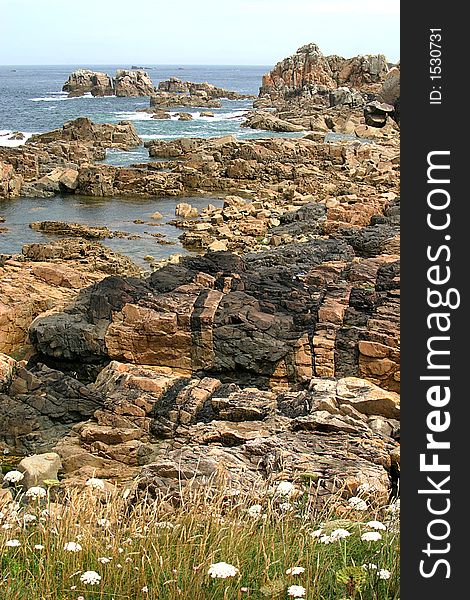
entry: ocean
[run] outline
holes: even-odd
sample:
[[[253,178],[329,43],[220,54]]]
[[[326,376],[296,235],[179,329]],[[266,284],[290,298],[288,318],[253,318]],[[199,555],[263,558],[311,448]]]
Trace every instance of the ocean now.
[[[62,65],[58,66],[0,66],[0,145],[17,145],[22,142],[8,140],[12,132],[21,131],[27,136],[61,127],[66,121],[85,116],[98,123],[116,123],[122,120],[132,121],[142,140],[155,139],[169,140],[181,137],[216,137],[231,134],[239,138],[273,137],[279,134],[242,128],[243,116],[252,106],[252,100],[231,101],[222,99],[222,108],[211,110],[215,117],[201,117],[197,108],[168,109],[169,113],[190,112],[193,116],[193,121],[165,120],[153,120],[149,115],[137,110],[149,106],[149,98],[91,97],[69,98],[61,90],[70,73],[79,67],[114,74],[117,68],[126,68],[126,65]],[[116,239],[103,241],[107,245],[130,256],[140,264],[145,266],[144,256],[151,255],[157,259],[164,258],[176,252],[185,253],[178,240],[181,231],[166,223],[174,218],[174,205],[186,199],[164,198],[125,200],[118,198],[101,199],[72,196],[60,196],[50,199],[24,198],[18,200],[0,200],[0,216],[4,217],[0,233],[0,253],[20,253],[23,243],[44,242],[55,238],[34,231],[28,227],[30,222],[49,219],[105,226],[139,235],[139,240]],[[154,84],[173,76],[185,80],[199,82],[206,81],[216,86],[246,94],[257,95],[263,74],[269,71],[270,66],[237,66],[143,65]],[[124,165],[148,160],[148,151],[142,146],[129,152],[108,150],[106,163]],[[158,210],[164,217],[160,230],[173,245],[159,245],[151,234],[155,230],[144,225],[135,225],[134,220],[148,220],[148,216]],[[200,208],[210,203],[215,203],[213,198],[187,199]]]

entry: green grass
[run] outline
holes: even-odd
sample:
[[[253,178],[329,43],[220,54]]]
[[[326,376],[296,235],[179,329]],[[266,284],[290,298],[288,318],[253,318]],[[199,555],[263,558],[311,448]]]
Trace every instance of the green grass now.
[[[255,501],[247,497],[228,501],[223,493],[209,495],[207,491],[188,493],[177,505],[164,498],[153,502],[142,500],[131,505],[118,493],[105,495],[103,491],[88,489],[57,492],[58,498],[15,507],[12,503],[2,508],[1,525],[10,525],[8,529],[0,528],[0,598],[8,600],[76,600],[81,597],[87,600],[134,600],[138,599],[169,600],[183,599],[196,600],[289,598],[286,590],[293,584],[306,588],[305,598],[314,600],[353,598],[365,600],[397,600],[399,596],[399,544],[397,516],[370,501],[371,510],[360,513],[346,508],[343,499],[333,499],[321,509],[314,509],[304,492],[290,499],[291,510],[281,510],[279,506],[286,501],[271,494]],[[224,561],[240,570],[236,576],[224,579],[213,579],[207,574],[210,564]],[[339,528],[346,529],[351,536],[326,545],[310,534],[321,526],[326,535]],[[371,520],[381,520],[387,527],[379,541],[363,542],[360,534],[373,530],[364,524]],[[79,576],[85,571],[96,571],[102,578],[98,585],[83,584]],[[371,563],[391,572],[389,579],[379,579],[377,570],[366,570],[361,565]],[[263,506],[261,517],[251,517],[246,510],[255,503]],[[64,543],[77,541],[83,548],[78,552],[65,552]],[[287,575],[286,570],[295,566],[303,567],[305,571],[299,575]],[[14,539],[20,540],[20,547],[6,547],[5,542]],[[24,513],[36,516],[36,521],[24,524]],[[106,526],[98,525],[100,518],[110,522]],[[104,565],[99,559],[104,557],[111,560]],[[41,551],[33,548],[38,544],[45,546]],[[45,507],[49,512],[48,517],[43,514]]]

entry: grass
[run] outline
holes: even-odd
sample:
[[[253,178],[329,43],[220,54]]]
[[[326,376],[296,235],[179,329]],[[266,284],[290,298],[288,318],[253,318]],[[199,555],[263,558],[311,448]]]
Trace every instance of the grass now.
[[[290,598],[287,591],[291,585],[305,587],[305,599],[324,599],[399,600],[399,545],[397,512],[377,505],[372,496],[367,498],[368,510],[360,511],[345,507],[345,501],[334,497],[320,509],[315,509],[313,496],[307,493],[306,484],[299,484],[290,498],[270,493],[261,498],[238,497],[227,500],[226,494],[205,489],[182,494],[178,500],[162,497],[157,501],[144,498],[132,502],[117,491],[108,492],[90,487],[57,492],[51,487],[47,498],[28,500],[21,494],[0,509],[0,598],[8,600],[142,600],[208,600]],[[228,562],[240,571],[234,576],[223,579],[211,578],[208,573],[211,563]],[[386,527],[380,540],[369,542],[361,540],[361,534],[375,530],[365,524],[372,520],[382,521]],[[324,536],[339,528],[351,533],[348,537],[327,544],[328,539],[311,534],[320,528]],[[85,584],[79,579],[84,571],[95,571],[102,577],[97,585]],[[76,552],[63,550],[67,542],[79,543],[81,549]],[[304,573],[289,576],[286,571],[292,567],[304,567]],[[391,574],[386,580],[379,577],[380,568]],[[20,546],[10,547],[5,543],[17,539]],[[261,504],[260,515],[249,508]],[[377,565],[378,569],[362,567],[369,562]]]

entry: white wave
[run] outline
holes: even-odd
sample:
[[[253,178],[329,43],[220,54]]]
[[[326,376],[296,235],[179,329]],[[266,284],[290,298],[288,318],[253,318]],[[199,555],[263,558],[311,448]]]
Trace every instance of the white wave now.
[[[145,121],[153,119],[150,113],[135,111],[136,112],[126,112],[121,111],[113,113],[119,120],[140,121]]]
[[[48,92],[48,94],[54,94],[54,96],[48,96],[33,98],[30,99],[30,101],[37,102],[52,102],[74,100],[100,98],[93,96],[89,91],[82,96],[77,96],[69,97],[66,92]]]
[[[0,146],[7,147],[17,147],[23,145],[34,133],[28,132],[14,132],[10,130],[0,130]],[[14,139],[10,139],[13,133],[22,133],[24,136],[24,138],[19,140]]]

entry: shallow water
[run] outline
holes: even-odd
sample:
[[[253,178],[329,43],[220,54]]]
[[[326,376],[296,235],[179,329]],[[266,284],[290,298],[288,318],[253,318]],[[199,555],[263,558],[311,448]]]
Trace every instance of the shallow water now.
[[[98,198],[68,195],[44,199],[32,198],[22,198],[11,200],[0,200],[0,216],[5,218],[5,222],[0,224],[0,229],[7,228],[6,232],[0,233],[0,254],[20,253],[23,245],[29,243],[46,243],[61,237],[35,231],[29,227],[30,223],[37,221],[54,220],[78,223],[94,226],[106,226],[112,231],[124,231],[134,235],[139,235],[139,239],[117,238],[98,240],[103,244],[130,257],[141,266],[149,264],[143,258],[149,254],[157,259],[166,258],[175,253],[187,254],[177,238],[184,231],[167,223],[175,218],[175,207],[177,203],[184,201],[196,206],[200,211],[210,203],[216,206],[222,205],[222,200],[214,197],[166,198],[157,199],[127,198]],[[164,240],[173,242],[173,246],[157,244],[157,238],[152,237],[151,233],[160,233],[165,235]],[[157,211],[164,217],[159,220],[152,219],[151,215]],[[147,224],[135,224],[133,220],[144,220]]]

